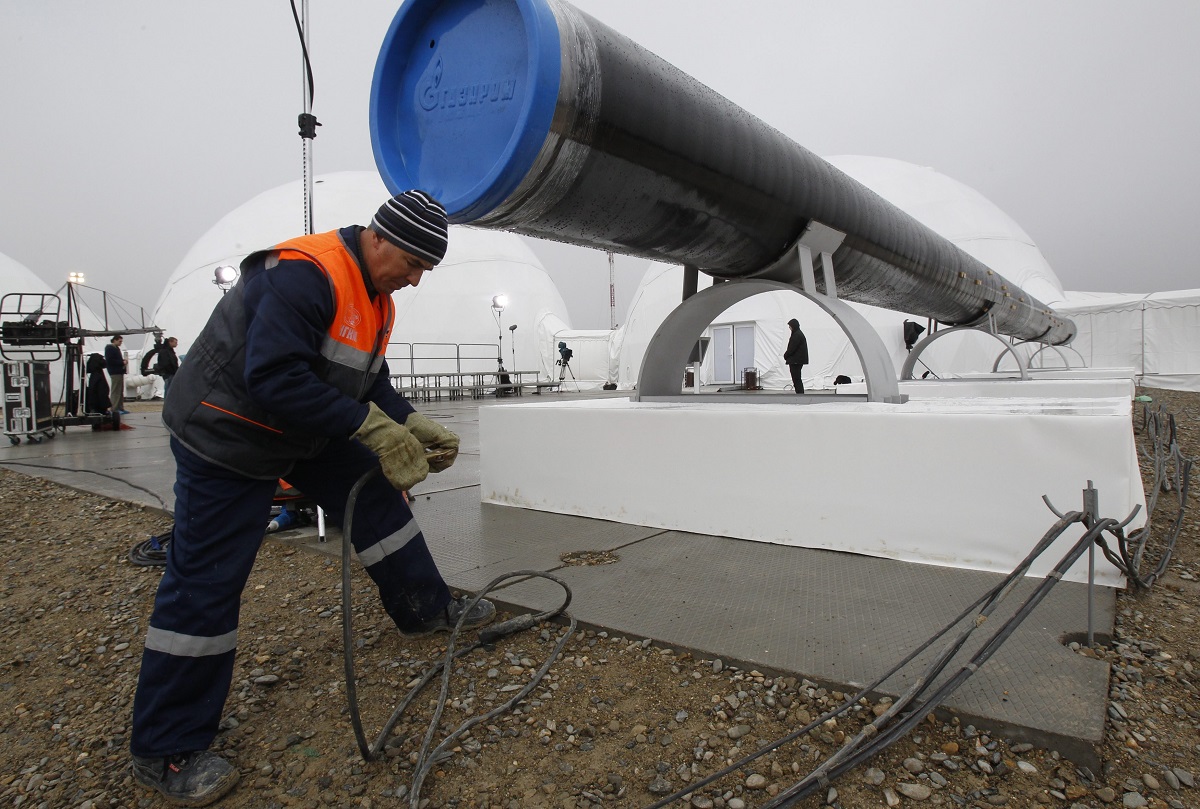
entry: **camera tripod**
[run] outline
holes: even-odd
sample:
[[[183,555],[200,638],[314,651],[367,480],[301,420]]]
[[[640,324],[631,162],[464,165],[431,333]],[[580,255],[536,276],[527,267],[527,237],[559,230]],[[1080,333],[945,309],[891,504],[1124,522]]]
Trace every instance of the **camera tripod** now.
[[[569,360],[561,360],[556,361],[556,365],[559,366],[559,375],[558,379],[561,385],[564,381],[567,374],[569,373],[571,378],[576,384],[578,390],[578,382],[571,368]]]

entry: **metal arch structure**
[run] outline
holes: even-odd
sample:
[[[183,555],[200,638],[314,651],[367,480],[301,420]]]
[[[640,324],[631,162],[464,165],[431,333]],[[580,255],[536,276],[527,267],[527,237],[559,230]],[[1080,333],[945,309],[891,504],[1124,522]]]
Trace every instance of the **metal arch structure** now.
[[[879,335],[862,314],[835,296],[817,292],[812,257],[814,251],[820,255],[825,289],[836,292],[832,254],[845,236],[841,232],[811,222],[801,238],[783,257],[750,278],[727,281],[690,296],[668,315],[649,342],[639,375],[635,399],[639,401],[693,401],[709,397],[723,402],[742,401],[765,402],[761,396],[728,394],[681,394],[679,375],[700,335],[720,313],[739,302],[764,292],[791,291],[808,298],[834,319],[847,335],[860,361],[866,382],[867,401],[900,404],[907,399],[900,394],[890,356]],[[804,395],[772,398],[768,401],[801,404],[815,400]],[[803,288],[774,278],[780,276],[802,278]]]
[[[1004,348],[997,357],[992,368],[993,373],[997,372],[998,364],[1005,354],[1011,354],[1017,364],[1021,380],[1030,380],[1027,362],[1013,347],[992,329],[978,326],[958,326],[934,332],[917,343],[909,353],[902,368],[900,379],[907,381],[913,379],[912,373],[923,351],[927,349],[933,342],[940,338],[953,333],[967,331],[987,335],[997,340]]]
[[[703,292],[690,295],[670,313],[650,338],[637,379],[636,401],[697,401],[697,397],[724,402],[739,401],[764,402],[761,396],[740,396],[736,394],[681,394],[679,387],[679,368],[684,367],[701,333],[722,312],[739,302],[765,292],[795,292],[814,302],[846,332],[866,378],[866,401],[898,404],[906,401],[908,396],[901,396],[891,358],[878,333],[860,312],[836,296],[833,255],[847,235],[817,222],[810,222],[798,240],[778,259],[746,278],[714,284]],[[821,260],[822,280],[828,295],[816,291],[816,273],[812,259],[815,252]],[[773,397],[773,402],[805,403],[815,401],[811,396]],[[788,278],[799,278],[804,288],[788,282]]]
[[[1079,359],[1080,367],[1086,367],[1086,363],[1083,358],[1081,353],[1071,345],[1065,346],[1056,346],[1043,344],[1031,355],[1028,361],[1028,365],[1032,370],[1034,360],[1044,351],[1051,349],[1060,356],[1063,362],[1063,370],[1070,370],[1072,366],[1070,361],[1062,348],[1069,348]],[[998,364],[1000,358],[997,361]]]
[[[681,401],[692,402],[709,398],[723,402],[742,401],[801,404],[815,400],[804,395],[763,397],[756,395],[739,396],[735,394],[682,394],[680,390],[680,372],[686,365],[690,353],[701,333],[720,313],[736,303],[761,293],[775,291],[791,291],[808,298],[833,318],[847,335],[861,362],[868,389],[867,401],[897,403],[903,402],[889,358],[878,335],[863,316],[842,300],[817,293],[809,293],[793,285],[771,280],[749,279],[719,283],[691,297],[673,310],[663,322],[649,343],[642,365],[635,396],[637,401]]]

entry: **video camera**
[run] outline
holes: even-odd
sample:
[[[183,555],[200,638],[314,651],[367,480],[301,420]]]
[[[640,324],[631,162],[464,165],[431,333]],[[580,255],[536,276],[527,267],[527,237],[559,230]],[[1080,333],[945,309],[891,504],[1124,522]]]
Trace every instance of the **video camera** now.
[[[567,347],[566,342],[558,342],[558,351],[560,355],[560,363],[564,364],[569,363],[573,356],[573,350]]]

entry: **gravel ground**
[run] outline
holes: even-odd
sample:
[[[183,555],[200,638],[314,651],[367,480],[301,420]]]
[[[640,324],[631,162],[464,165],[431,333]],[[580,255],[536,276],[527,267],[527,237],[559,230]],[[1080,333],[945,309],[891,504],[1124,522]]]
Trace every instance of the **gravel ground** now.
[[[126,557],[130,547],[171,524],[164,515],[0,469],[0,538],[6,558],[0,596],[0,803],[26,807],[151,807],[162,803],[132,783],[127,752],[129,720],[142,640],[161,569],[133,566]],[[845,696],[794,677],[748,671],[656,646],[647,640],[581,630],[568,640],[562,656],[520,708],[476,726],[433,768],[420,793],[422,807],[534,807],[645,806],[809,722]],[[901,742],[797,805],[852,807],[923,806],[1200,807],[1200,706],[1196,684],[1200,647],[1195,624],[1200,604],[1197,505],[1193,496],[1171,566],[1149,592],[1120,594],[1115,643],[1090,653],[1111,662],[1109,720],[1099,773],[1078,766],[1053,751],[1010,742],[947,717],[928,717]],[[341,653],[339,569],[327,559],[268,541],[250,580],[242,612],[238,662],[217,749],[239,767],[243,780],[221,807],[407,807],[416,757],[437,694],[424,691],[397,727],[380,762],[363,763],[349,721]],[[371,739],[413,681],[442,655],[446,637],[405,641],[391,628],[365,575],[355,569],[352,583],[359,699]],[[673,805],[735,808],[760,806],[814,767],[886,705],[863,700],[851,711]],[[455,665],[440,734],[504,701],[531,679],[565,629],[549,623],[464,657]],[[1200,445],[1200,395],[1146,390],[1179,417],[1179,445],[1192,456]],[[1155,522],[1161,537],[1174,510],[1174,493],[1162,494]]]

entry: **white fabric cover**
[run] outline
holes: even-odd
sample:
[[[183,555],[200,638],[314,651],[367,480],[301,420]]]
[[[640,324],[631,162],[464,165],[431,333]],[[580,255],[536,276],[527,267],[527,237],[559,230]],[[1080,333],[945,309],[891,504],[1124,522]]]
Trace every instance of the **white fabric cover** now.
[[[564,341],[573,353],[563,381],[562,391],[587,391],[600,389],[607,383],[613,381],[613,365],[611,353],[611,337],[613,332],[609,330],[581,330],[571,329],[560,319],[551,315],[547,315],[539,321],[539,344],[542,348],[539,369],[539,378],[557,381],[563,370],[558,364],[560,357],[558,344]]]
[[[480,409],[480,489],[484,502],[696,533],[848,552],[957,568],[1009,572],[1056,520],[1041,498],[1045,494],[1060,511],[1078,509],[1088,480],[1095,481],[1104,515],[1124,518],[1136,505],[1144,507],[1131,526],[1142,525],[1145,503],[1132,431],[1130,398],[1049,397],[1043,398],[941,398],[896,405],[838,402],[799,406],[780,403],[635,403],[618,398],[503,405]],[[548,455],[525,452],[547,434],[561,437],[560,451]],[[1120,574],[1098,554],[1097,582],[1120,587]],[[1086,582],[1086,557],[1066,578]],[[1044,573],[1058,557],[1043,556],[1032,572]]]

